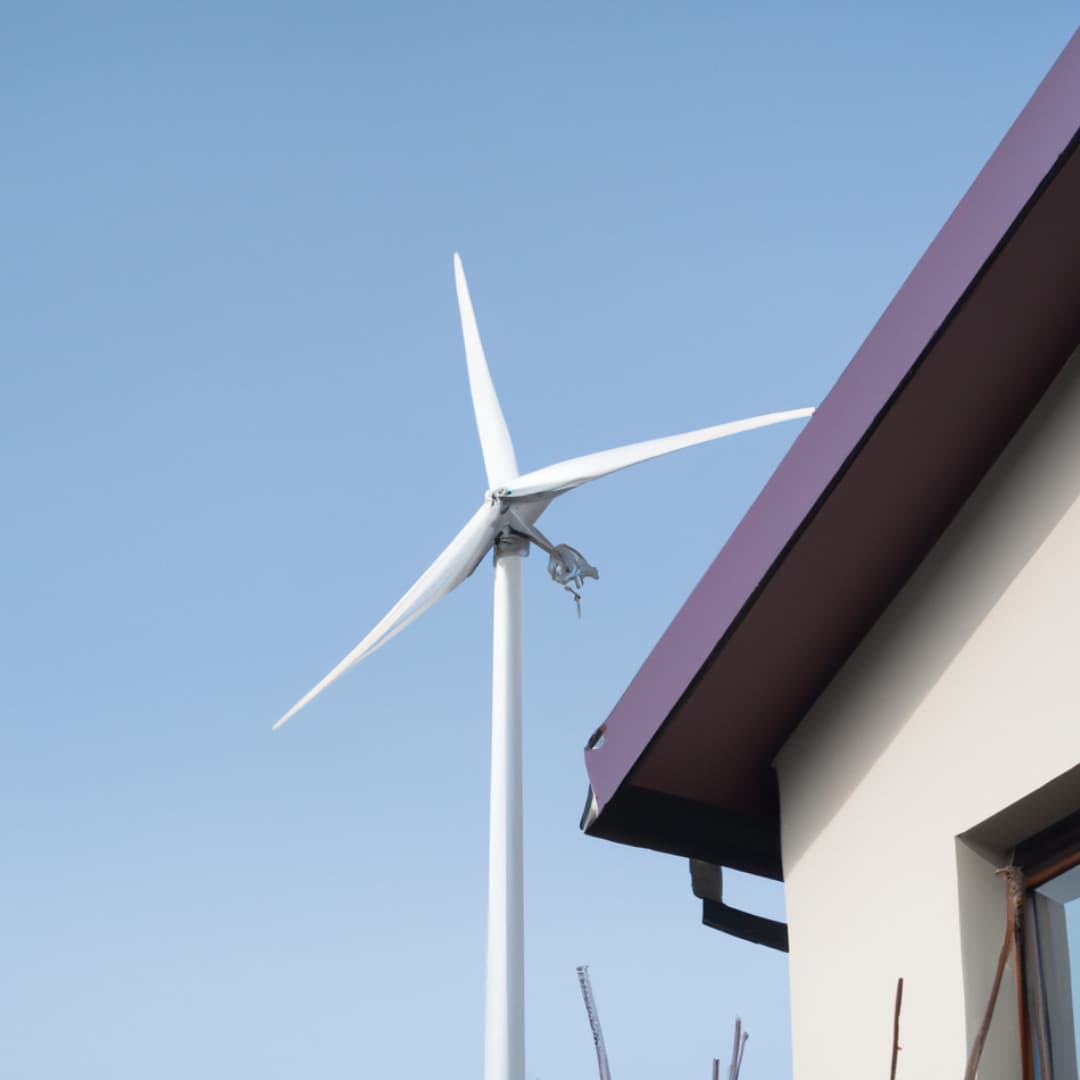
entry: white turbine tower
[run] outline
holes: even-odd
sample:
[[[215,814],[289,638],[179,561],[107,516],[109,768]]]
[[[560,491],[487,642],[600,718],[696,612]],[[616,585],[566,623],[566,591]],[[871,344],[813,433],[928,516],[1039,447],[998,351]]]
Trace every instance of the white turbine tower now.
[[[548,573],[577,598],[586,577],[598,578],[596,571],[574,547],[552,544],[536,527],[536,520],[556,497],[594,479],[664,454],[756,428],[811,416],[811,408],[768,414],[588,455],[519,475],[511,438],[488,370],[460,258],[455,253],[454,266],[470,387],[488,483],[482,504],[460,532],[373,630],[327,675],[274,724],[276,730],[354,665],[375,651],[470,576],[488,552],[494,551],[494,624],[485,1049],[485,1080],[524,1080],[524,996],[521,717],[521,558],[531,542],[549,554]]]

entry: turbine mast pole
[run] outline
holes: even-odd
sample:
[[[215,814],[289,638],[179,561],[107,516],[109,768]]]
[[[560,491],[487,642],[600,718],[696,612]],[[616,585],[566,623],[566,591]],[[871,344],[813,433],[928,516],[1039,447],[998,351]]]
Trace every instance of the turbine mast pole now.
[[[522,556],[527,555],[528,543],[520,538],[504,534],[495,543],[494,617],[488,922],[485,1025],[485,1080],[524,1080],[524,981],[521,677]]]

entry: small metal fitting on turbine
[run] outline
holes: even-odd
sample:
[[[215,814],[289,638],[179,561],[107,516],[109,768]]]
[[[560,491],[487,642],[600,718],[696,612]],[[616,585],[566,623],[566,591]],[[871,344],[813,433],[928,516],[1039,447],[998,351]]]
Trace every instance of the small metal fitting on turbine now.
[[[582,589],[586,578],[599,579],[598,570],[590,564],[578,550],[569,545],[559,544],[550,550],[548,569],[549,574],[556,583],[573,595],[579,619],[581,615],[581,594],[578,590]]]

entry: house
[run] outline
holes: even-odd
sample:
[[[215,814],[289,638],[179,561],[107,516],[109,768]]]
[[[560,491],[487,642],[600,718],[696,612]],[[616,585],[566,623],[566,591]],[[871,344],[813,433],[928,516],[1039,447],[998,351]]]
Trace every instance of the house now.
[[[1070,962],[1080,971],[1080,922],[1080,824],[1080,32],[1068,45],[584,752],[591,790],[582,827],[591,835],[691,858],[707,922],[740,936],[790,950],[794,1070],[797,1080],[883,1075],[893,1043],[901,977],[899,1077],[962,1076],[990,1001],[1000,956],[1008,958],[978,1076],[1077,1078]],[[784,881],[787,927],[724,906],[716,867],[730,867]]]

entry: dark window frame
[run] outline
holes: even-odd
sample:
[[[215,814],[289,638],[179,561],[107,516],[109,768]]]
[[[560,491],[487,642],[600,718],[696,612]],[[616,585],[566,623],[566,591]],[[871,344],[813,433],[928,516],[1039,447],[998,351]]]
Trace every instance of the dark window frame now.
[[[1080,865],[1080,810],[1018,844],[1014,853],[1013,862],[1024,874],[1024,908],[1020,925],[1025,930],[1029,924],[1028,898],[1033,890],[1064,873]],[[1027,983],[1029,976],[1025,935],[1022,929],[1014,941],[1016,994],[1019,1020],[1023,1080],[1035,1080],[1035,1048]]]

